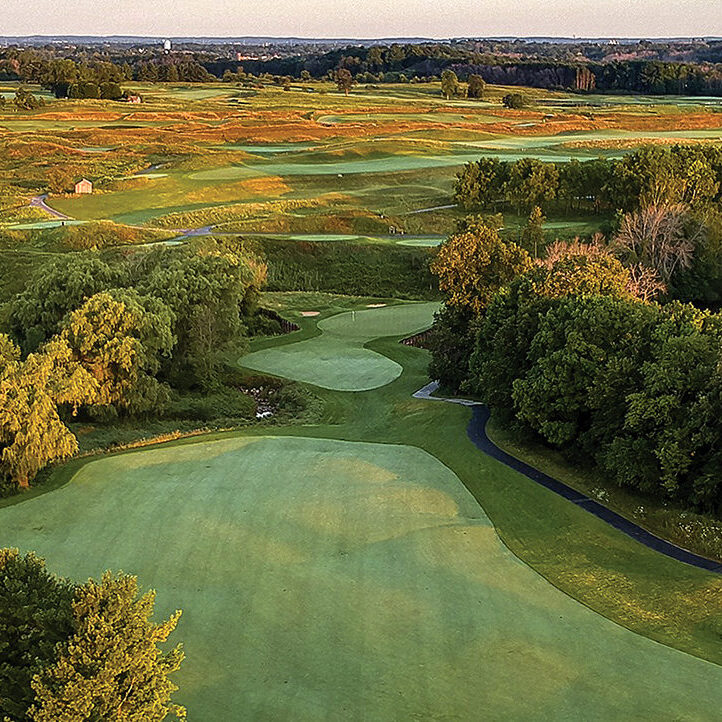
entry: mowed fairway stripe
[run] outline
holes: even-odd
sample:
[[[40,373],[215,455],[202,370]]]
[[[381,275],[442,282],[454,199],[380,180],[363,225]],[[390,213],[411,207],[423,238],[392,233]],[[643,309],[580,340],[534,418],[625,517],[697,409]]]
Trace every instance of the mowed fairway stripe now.
[[[402,367],[387,357],[365,348],[364,344],[374,339],[386,336],[410,335],[430,328],[438,303],[415,303],[342,313],[323,320],[317,323],[322,335],[307,340],[257,351],[241,358],[238,362],[246,368],[316,385],[328,389],[344,391],[366,391],[386,385],[401,375]]]
[[[177,636],[185,642],[188,660],[177,677],[191,720],[271,719],[275,720],[548,719],[718,719],[722,695],[722,668],[638,636],[585,608],[546,582],[505,549],[479,505],[450,470],[425,451],[406,446],[288,437],[238,437],[107,457],[84,466],[69,485],[0,511],[0,544],[37,550],[55,571],[81,580],[108,567],[132,571],[158,591],[158,614],[184,608]]]

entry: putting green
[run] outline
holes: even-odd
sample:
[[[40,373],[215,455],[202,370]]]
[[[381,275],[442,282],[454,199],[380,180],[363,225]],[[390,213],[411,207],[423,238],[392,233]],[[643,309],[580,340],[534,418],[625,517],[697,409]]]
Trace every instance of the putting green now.
[[[474,499],[447,467],[421,449],[407,446],[286,437],[233,438],[151,450],[101,459],[84,466],[67,486],[0,511],[0,544],[37,550],[56,572],[81,580],[110,568],[130,570],[158,591],[158,614],[166,615],[178,606],[184,610],[178,630],[188,659],[176,679],[192,720],[256,719],[307,720],[478,719],[717,719],[722,698],[722,669],[624,630],[558,591],[509,552]]]
[[[446,239],[443,237],[433,238],[419,237],[412,237],[396,241],[397,246],[398,245],[417,247],[437,247]]]
[[[386,336],[409,335],[423,331],[431,325],[434,313],[438,308],[438,303],[417,303],[343,313],[320,321],[317,326],[322,335],[303,341],[261,350],[242,357],[240,363],[246,368],[313,384],[324,388],[343,391],[365,391],[385,385],[396,379],[402,373],[402,366],[384,356],[364,348],[364,344],[374,339]]]

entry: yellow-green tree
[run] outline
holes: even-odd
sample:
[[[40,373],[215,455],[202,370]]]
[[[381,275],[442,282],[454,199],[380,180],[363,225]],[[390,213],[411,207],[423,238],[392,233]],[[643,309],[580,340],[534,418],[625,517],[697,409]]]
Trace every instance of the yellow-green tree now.
[[[180,646],[164,652],[157,646],[166,641],[178,622],[180,611],[175,612],[169,619],[158,624],[152,621],[156,593],[151,591],[140,595],[136,577],[106,573],[100,582],[91,580],[77,589],[73,603],[73,633],[67,642],[59,647],[57,660],[35,676],[32,682],[36,701],[29,711],[30,718],[36,722],[86,722],[90,720],[125,720],[139,722],[153,722],[163,720],[171,713],[177,718],[185,718],[186,710],[170,700],[177,688],[168,677],[181,666],[184,654]]]
[[[100,406],[110,406],[133,413],[140,413],[162,405],[167,391],[154,377],[160,367],[161,357],[169,354],[175,342],[172,331],[173,315],[165,304],[158,299],[141,296],[132,290],[123,289],[95,294],[79,308],[69,314],[61,337],[72,350],[73,359],[92,375],[98,387],[94,403]]]
[[[544,234],[543,225],[546,220],[539,206],[534,206],[531,211],[526,224],[522,232],[522,245],[528,250],[533,251],[534,258],[538,258],[540,248],[544,243]]]
[[[475,225],[474,230],[455,234],[440,246],[439,251],[431,266],[432,272],[438,276],[440,289],[447,294],[446,304],[469,309],[476,314],[482,313],[498,290],[531,268],[532,262],[527,252],[515,243],[503,241],[496,230],[483,225]]]
[[[597,242],[585,243],[575,240],[570,242],[556,241],[548,247],[544,258],[536,261],[535,268],[527,275],[528,287],[528,294],[553,298],[558,298],[573,295],[609,295],[627,299],[635,296],[635,284],[629,269],[610,253],[609,249]]]
[[[80,365],[74,362],[70,348],[61,339],[55,339],[21,363],[18,359],[19,354],[10,351],[12,359],[0,372],[0,470],[21,487],[27,487],[36,474],[49,463],[71,457],[77,450],[77,440],[62,421],[58,412],[58,405],[69,405],[75,410],[80,405],[94,402],[98,389],[96,382]]]
[[[447,69],[442,72],[441,77],[441,89],[442,93],[447,100],[449,100],[453,97],[457,96],[460,92],[460,86],[458,78],[454,71]]]
[[[0,374],[2,374],[3,370],[7,367],[18,362],[20,359],[20,350],[17,346],[7,334],[0,333]]]

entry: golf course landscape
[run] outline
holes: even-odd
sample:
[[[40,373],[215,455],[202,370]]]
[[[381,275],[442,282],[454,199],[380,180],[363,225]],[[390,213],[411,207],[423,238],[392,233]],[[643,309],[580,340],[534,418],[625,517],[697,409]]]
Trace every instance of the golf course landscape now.
[[[612,581],[615,558],[624,554],[628,568],[627,589],[611,590],[611,599],[589,598],[615,617],[632,603],[650,605],[634,625],[656,638],[683,631],[685,614],[665,601],[635,596],[641,578],[663,574],[668,587],[692,598],[720,589],[720,578],[658,556],[472,449],[464,438],[464,410],[412,399],[410,392],[423,380],[422,352],[398,346],[393,354],[405,371],[400,378],[376,378],[387,344],[349,362],[343,354],[378,336],[411,334],[431,322],[432,304],[411,304],[336,314],[306,325],[322,334],[296,343],[291,335],[275,351],[298,349],[300,369],[308,346],[318,338],[318,357],[331,353],[359,374],[361,391],[373,377],[376,396],[327,390],[334,423],[222,435],[85,462],[62,487],[0,510],[0,543],[38,550],[58,573],[82,580],[107,568],[132,570],[158,590],[158,611],[165,616],[178,606],[185,610],[179,627],[189,659],[178,676],[179,698],[195,719],[229,718],[239,707],[252,718],[400,719],[444,715],[466,719],[482,706],[489,718],[609,718],[715,719],[720,701],[720,666],[648,639],[608,619],[554,587],[542,576],[567,559],[576,576],[605,574]],[[542,546],[537,525],[546,508],[559,507],[556,549],[549,547],[538,570]],[[498,496],[500,483],[506,487],[507,514],[499,534],[477,499]],[[468,462],[459,467],[473,474],[475,498],[447,461],[461,447]],[[278,374],[279,358],[258,352],[241,360]],[[703,635],[693,625],[674,645],[700,652]],[[315,381],[326,389],[337,384],[337,375],[318,366]],[[451,430],[455,448],[438,457],[433,454]],[[573,527],[577,543],[564,548]],[[584,568],[572,566],[585,554]]]
[[[471,376],[441,391],[492,407],[487,433],[496,445],[663,538],[718,562],[722,557],[715,465],[705,466],[703,484],[663,482],[668,498],[649,485],[623,486],[599,462],[586,408],[582,383],[594,378],[594,410],[618,421],[615,401],[635,397],[637,411],[617,423],[629,437],[634,422],[656,432],[663,418],[684,419],[670,399],[692,408],[684,383],[712,366],[719,348],[700,340],[678,374],[679,336],[719,332],[715,301],[674,297],[674,314],[657,323],[661,282],[643,297],[627,266],[600,249],[632,212],[568,190],[556,168],[621,163],[633,153],[721,147],[722,101],[713,97],[589,94],[524,87],[524,107],[508,107],[512,86],[487,85],[482,98],[445,97],[440,82],[358,83],[348,92],[327,78],[283,83],[260,77],[254,82],[123,82],[125,94],[142,103],[54,97],[38,85],[24,84],[45,103],[30,110],[0,104],[0,401],[18,417],[27,406],[30,430],[0,418],[0,500],[0,547],[39,555],[52,573],[80,586],[109,570],[137,576],[141,590],[156,590],[154,620],[180,619],[168,642],[156,631],[159,650],[181,643],[185,658],[171,673],[173,701],[187,708],[189,720],[719,720],[722,707],[722,574],[686,564],[650,549],[597,516],[481,451],[469,436],[470,406],[418,397],[440,355],[454,368],[488,373],[494,351],[512,370],[543,358],[527,377],[480,390]],[[493,188],[487,204],[465,202],[458,188],[484,158],[511,184],[520,159],[554,171],[560,194],[526,204]],[[663,448],[675,470],[696,455],[679,438],[694,437],[705,452],[719,448],[712,431],[691,426]],[[559,292],[550,249],[585,256],[578,289]],[[559,415],[538,423],[542,430],[586,443],[570,450],[538,433],[528,441],[515,432],[540,418],[532,401]],[[504,418],[484,394],[508,393],[527,416]],[[636,371],[654,380],[659,408],[633,396]],[[666,344],[660,366],[616,350]],[[541,327],[549,318],[576,319],[567,295],[586,303],[578,327]],[[715,416],[719,396],[701,392],[697,412]],[[598,350],[596,311],[608,325],[601,327],[616,355]],[[646,471],[653,466],[631,440],[623,450]],[[496,333],[481,347],[482,320],[488,309]],[[622,325],[622,303],[633,304],[634,330]],[[12,97],[21,84],[0,79],[0,92]],[[572,389],[567,399],[550,398],[555,383]],[[92,194],[72,192],[82,177],[93,182]],[[45,438],[62,449],[41,457]],[[463,251],[442,257],[456,237]],[[559,275],[573,287],[576,267]],[[475,254],[477,237],[493,249]],[[463,276],[472,265],[483,281]],[[453,333],[437,335],[446,318]]]

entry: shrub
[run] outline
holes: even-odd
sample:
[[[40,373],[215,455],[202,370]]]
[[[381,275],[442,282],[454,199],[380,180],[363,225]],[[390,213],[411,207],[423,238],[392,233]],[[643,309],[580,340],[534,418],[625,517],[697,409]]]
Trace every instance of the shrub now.
[[[520,93],[509,93],[502,98],[502,102],[505,107],[511,109],[520,109],[526,106],[526,100],[524,95]]]
[[[179,395],[170,404],[166,415],[171,418],[204,421],[213,421],[219,419],[248,418],[254,418],[256,411],[256,402],[252,397],[234,388],[225,387],[223,390],[207,394],[190,392]]]

